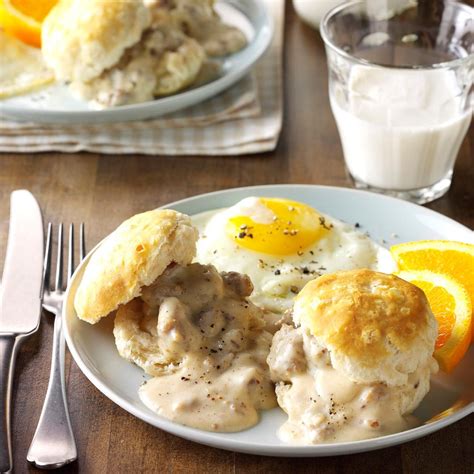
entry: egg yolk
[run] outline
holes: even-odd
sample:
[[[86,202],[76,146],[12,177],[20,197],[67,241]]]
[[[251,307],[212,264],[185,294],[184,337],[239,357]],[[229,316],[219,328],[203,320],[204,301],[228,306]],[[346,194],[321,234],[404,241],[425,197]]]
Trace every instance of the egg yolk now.
[[[270,210],[273,215],[271,222],[256,222],[251,216],[241,215],[230,217],[227,222],[226,232],[238,245],[249,250],[272,255],[284,255],[297,254],[320,239],[329,231],[332,225],[322,216],[309,206],[295,201],[273,198],[259,198],[258,203]]]

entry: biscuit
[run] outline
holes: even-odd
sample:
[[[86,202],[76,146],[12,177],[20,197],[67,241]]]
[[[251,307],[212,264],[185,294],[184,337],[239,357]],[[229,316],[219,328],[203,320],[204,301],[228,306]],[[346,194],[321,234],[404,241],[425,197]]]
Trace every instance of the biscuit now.
[[[161,375],[169,371],[173,371],[174,367],[178,364],[179,360],[173,361],[161,350],[157,333],[157,319],[156,314],[153,318],[150,314],[145,314],[143,308],[143,302],[139,299],[135,299],[118,308],[114,323],[114,334],[116,346],[120,356],[132,362],[143,369],[145,373],[155,376]]]
[[[195,39],[202,45],[209,56],[222,56],[234,53],[244,48],[247,44],[247,39],[243,32],[233,26],[224,23],[213,7],[215,6],[215,0],[172,0],[170,14],[172,18],[173,22],[189,36]]]
[[[328,274],[309,282],[296,297],[293,315],[294,321],[316,338],[317,343],[329,350],[333,367],[342,372],[353,381],[362,383],[383,382],[389,385],[401,385],[406,384],[409,374],[415,372],[418,368],[431,362],[437,333],[437,324],[423,291],[411,284],[395,276],[363,269]]]
[[[245,299],[253,289],[248,276],[230,272],[219,273],[213,266],[194,263],[185,266],[177,265],[169,266],[152,285],[143,288],[141,296],[120,307],[116,313],[114,324],[115,342],[120,355],[139,366],[148,374],[156,376],[172,372],[187,357],[195,358],[197,353],[211,355],[219,353],[219,360],[222,367],[233,359],[233,354],[247,348],[249,337],[256,334],[270,345],[272,336],[264,330],[263,312]]]
[[[148,30],[144,33],[140,42],[126,51],[117,65],[105,71],[98,77],[86,82],[75,81],[71,83],[71,89],[82,98],[92,101],[97,107],[106,107],[117,106],[151,100],[156,96],[167,95],[177,92],[191,84],[198,75],[205,57],[204,49],[194,40],[184,35],[181,31],[166,26]]]
[[[139,41],[144,30],[150,25],[151,19],[149,11],[141,0],[60,0],[47,16],[42,26],[42,50],[45,61],[54,71],[58,79],[69,81],[88,81],[98,76],[105,70],[118,62],[125,50]]]
[[[173,262],[184,265],[190,263],[195,255],[198,232],[192,225],[189,217],[176,211],[159,209],[136,215],[122,223],[113,233],[108,236],[91,256],[75,296],[74,305],[78,318],[93,324],[119,307],[141,294],[141,287],[151,285],[156,279]]]
[[[205,53],[203,48],[194,40],[190,38],[184,38],[182,44],[174,51],[166,51],[160,61],[157,69],[155,73],[157,80],[154,92],[156,96],[170,95],[192,84],[198,76],[205,58]]]

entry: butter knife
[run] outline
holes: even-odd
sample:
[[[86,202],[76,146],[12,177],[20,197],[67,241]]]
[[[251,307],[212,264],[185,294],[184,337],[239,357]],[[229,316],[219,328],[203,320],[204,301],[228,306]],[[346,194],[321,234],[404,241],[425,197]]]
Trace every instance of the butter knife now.
[[[32,334],[38,329],[41,312],[41,299],[43,275],[43,265],[44,239],[42,218],[39,206],[35,198],[28,190],[18,190],[11,193],[10,208],[10,220],[7,249],[0,294],[0,393],[1,397],[0,412],[1,425],[0,434],[0,473],[12,471],[12,452],[10,424],[11,406],[11,398],[15,361],[19,345],[23,339]]]

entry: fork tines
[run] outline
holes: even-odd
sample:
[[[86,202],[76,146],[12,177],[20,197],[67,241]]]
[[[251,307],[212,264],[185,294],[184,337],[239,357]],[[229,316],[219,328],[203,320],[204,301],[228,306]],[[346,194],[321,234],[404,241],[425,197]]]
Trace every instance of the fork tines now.
[[[48,223],[44,265],[44,289],[51,291],[64,291],[65,287],[63,280],[63,238],[64,228],[63,223],[58,224],[57,243],[57,250],[56,269],[55,284],[53,289],[50,285],[52,263],[52,241],[53,223]],[[74,261],[74,224],[71,223],[69,227],[68,249],[67,272],[67,280],[66,285],[68,284],[73,274],[75,268]],[[79,257],[81,262],[85,256],[85,240],[84,223],[81,223],[79,231]]]

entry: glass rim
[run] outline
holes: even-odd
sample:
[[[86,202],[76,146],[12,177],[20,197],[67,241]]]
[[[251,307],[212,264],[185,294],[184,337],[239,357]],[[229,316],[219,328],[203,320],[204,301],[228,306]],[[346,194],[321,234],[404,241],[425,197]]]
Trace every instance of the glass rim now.
[[[372,62],[349,53],[339,47],[329,38],[328,29],[329,20],[339,13],[347,8],[365,4],[365,1],[357,0],[350,0],[334,7],[325,14],[320,23],[320,34],[326,46],[330,48],[344,58],[365,66],[369,66],[381,68],[407,70],[432,70],[446,68],[451,68],[462,64],[474,58],[474,53],[469,54],[463,58],[457,58],[449,61],[445,61],[428,65],[394,65]],[[474,14],[474,8],[466,4],[453,0],[447,0],[445,4],[452,4],[462,9]]]

